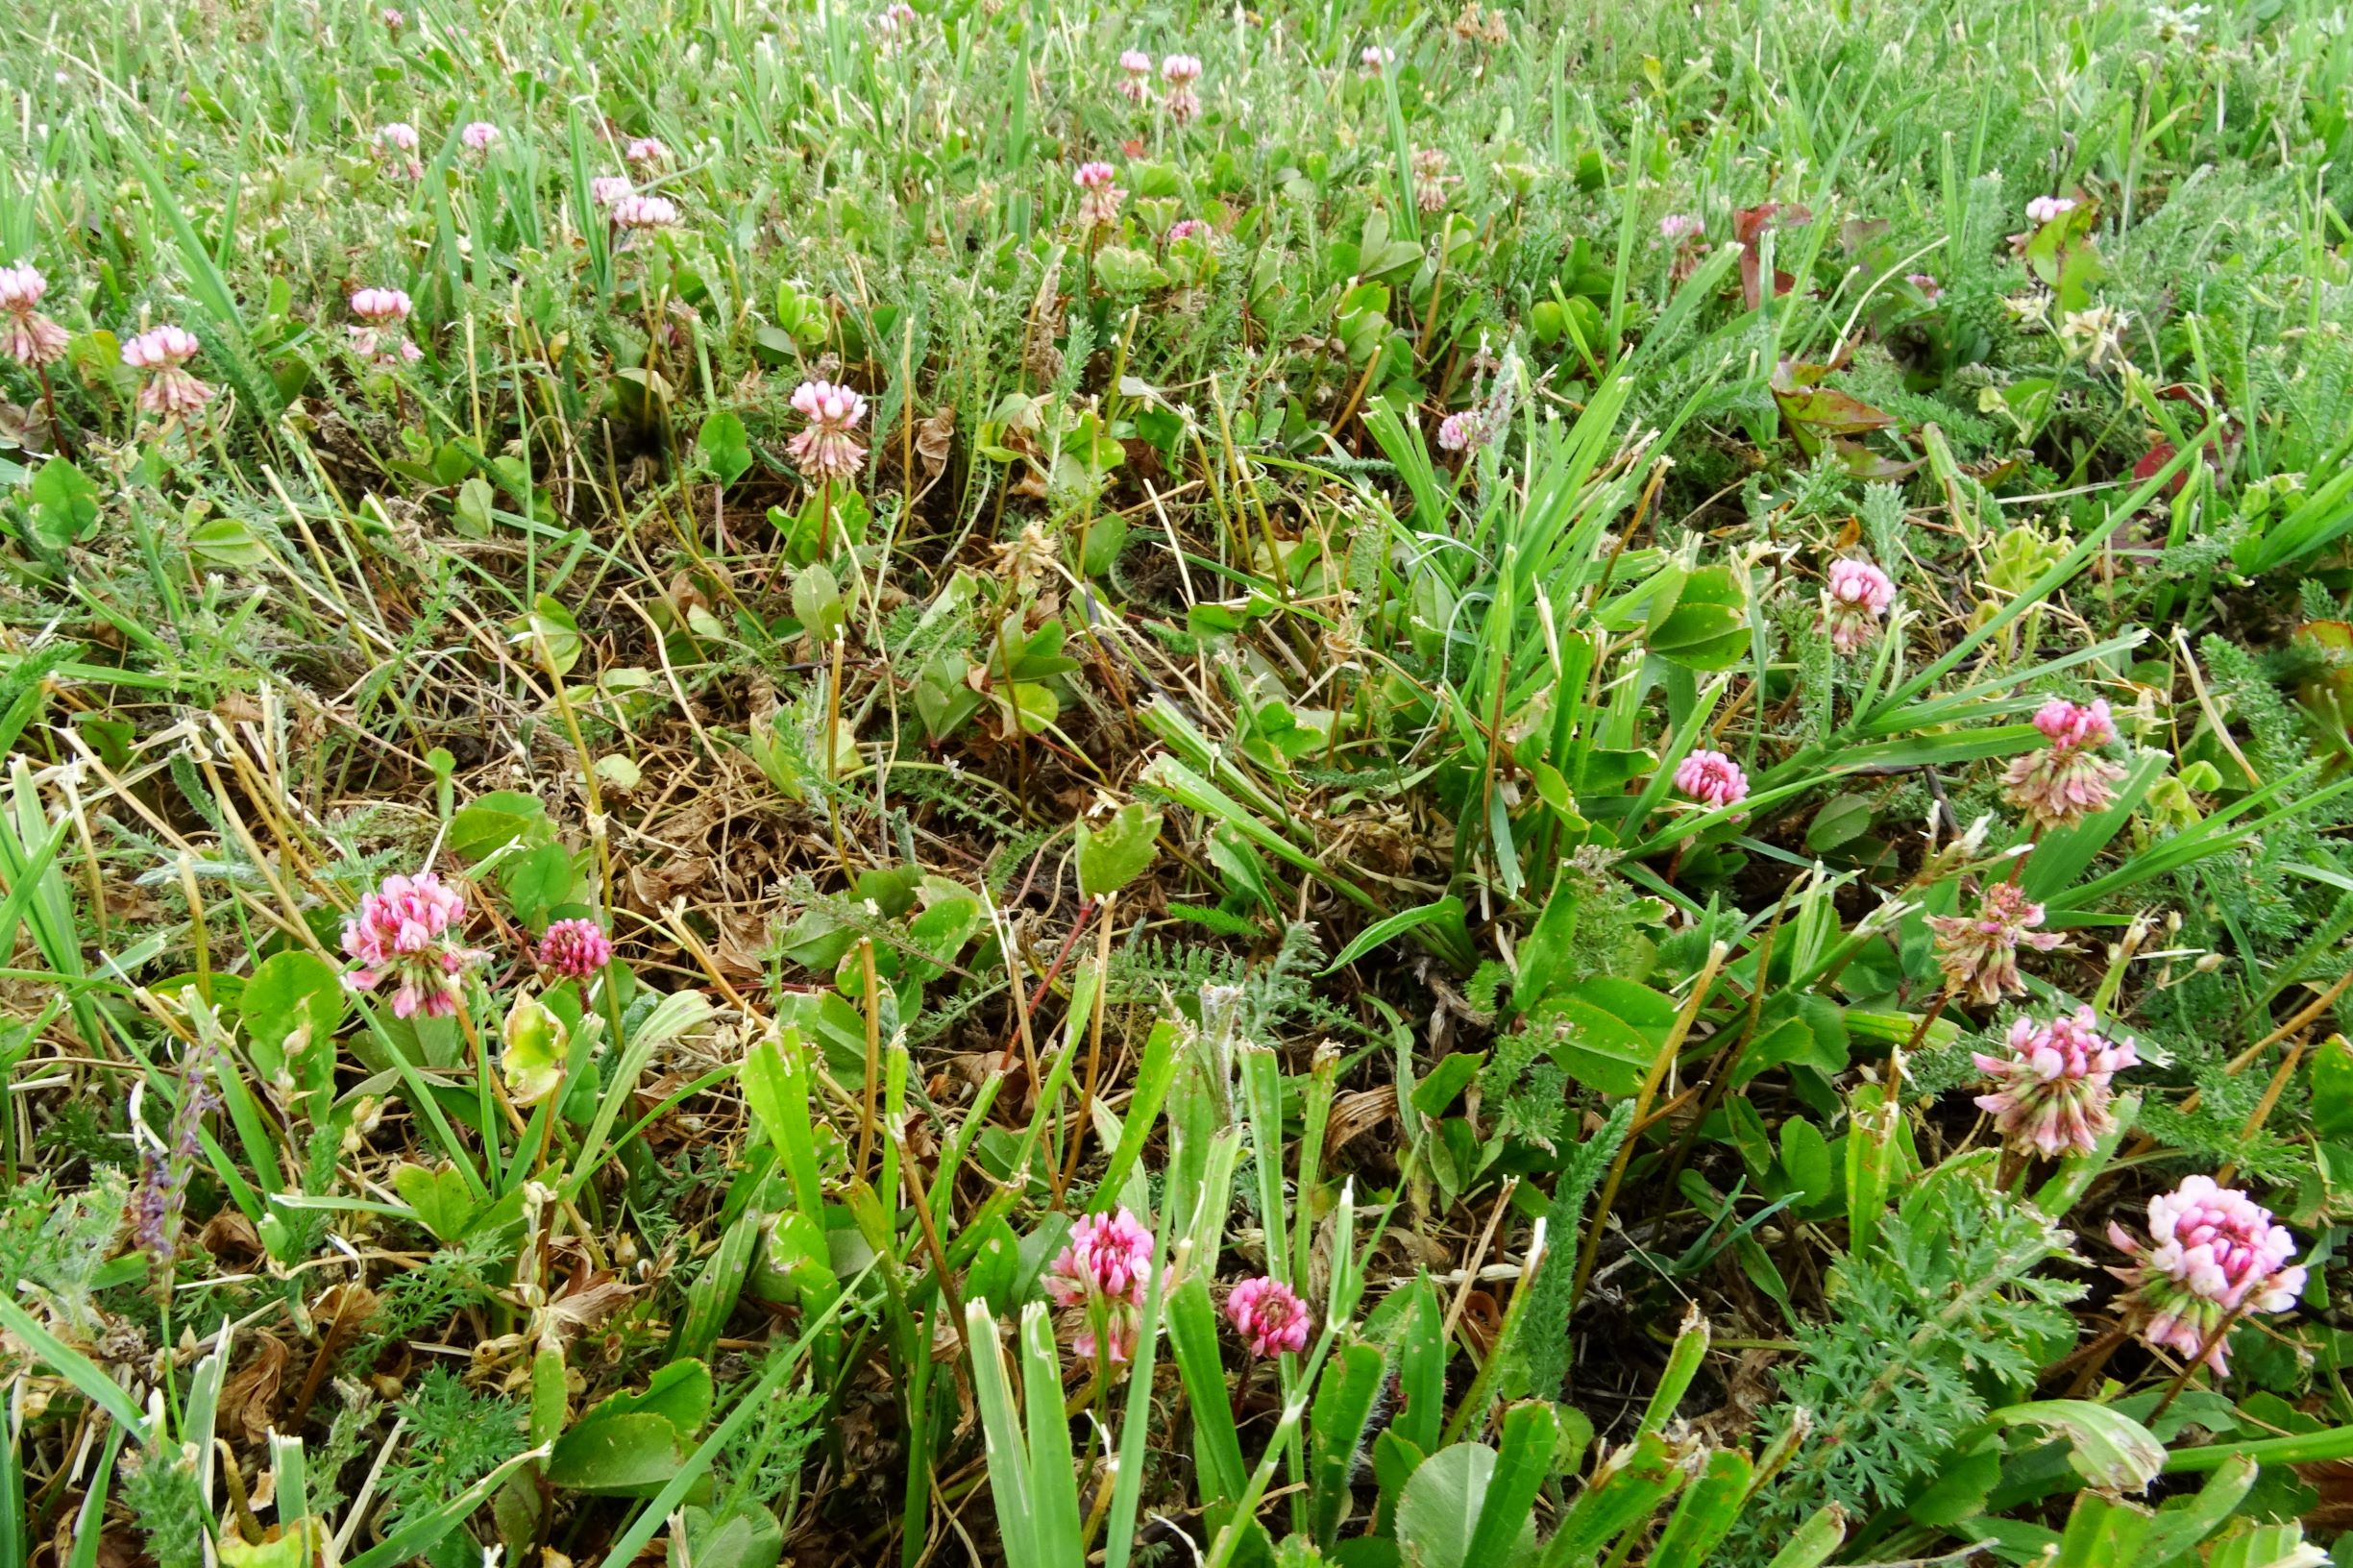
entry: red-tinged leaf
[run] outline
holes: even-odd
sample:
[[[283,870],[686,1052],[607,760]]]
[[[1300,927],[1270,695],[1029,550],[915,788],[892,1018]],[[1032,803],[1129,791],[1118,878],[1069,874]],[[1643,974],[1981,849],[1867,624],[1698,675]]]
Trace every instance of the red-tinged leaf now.
[[[1742,244],[1753,244],[1768,229],[1806,224],[1812,220],[1811,209],[1801,205],[1768,203],[1752,208],[1740,209],[1734,213],[1734,238]]]
[[[1784,417],[1793,423],[1805,425],[1818,435],[1854,435],[1887,428],[1894,423],[1893,416],[1835,388],[1818,386],[1785,392],[1777,387],[1774,394]]]
[[[2133,466],[2132,477],[2136,484],[2145,482],[2176,455],[2177,448],[2171,442],[2159,441]],[[2168,495],[2178,495],[2186,483],[2189,473],[2186,468],[2170,480],[2167,490]]]
[[[1923,460],[1900,461],[1881,455],[1858,442],[1836,437],[1831,443],[1832,451],[1850,474],[1856,478],[1873,481],[1889,481],[1907,478],[1923,466]]]
[[[1806,224],[1812,220],[1811,210],[1803,206],[1772,203],[1737,210],[1734,215],[1734,236],[1742,249],[1739,266],[1744,299],[1748,308],[1755,309],[1762,304],[1762,260],[1758,242],[1768,229]],[[1777,297],[1791,292],[1797,283],[1793,276],[1776,269],[1773,289]]]
[[[1820,384],[1829,373],[1830,367],[1822,364],[1783,359],[1777,363],[1770,385],[1776,396],[1792,395]]]

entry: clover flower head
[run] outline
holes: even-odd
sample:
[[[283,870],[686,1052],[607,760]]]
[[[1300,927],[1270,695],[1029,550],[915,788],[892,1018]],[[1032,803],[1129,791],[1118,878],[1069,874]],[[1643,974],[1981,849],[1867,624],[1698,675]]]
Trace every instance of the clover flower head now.
[[[48,285],[45,277],[29,263],[19,262],[13,266],[0,267],[0,311],[14,313],[29,312],[37,306],[45,296]]]
[[[1187,218],[1172,224],[1167,232],[1167,239],[1172,242],[1198,237],[1205,240],[1213,237],[1213,231],[1209,223],[1199,218]]]
[[[416,361],[422,354],[404,334],[403,326],[413,310],[410,297],[400,289],[368,287],[355,291],[349,304],[359,323],[349,328],[355,349],[362,356],[385,365]]]
[[[1975,915],[1924,917],[1934,935],[1938,962],[1949,989],[1991,1007],[2009,994],[2024,993],[2025,988],[2016,963],[2020,946],[2048,952],[2064,943],[2061,934],[2040,931],[2046,906],[2031,899],[2015,882],[2002,882],[1986,888]]]
[[[652,136],[643,136],[628,140],[625,150],[625,158],[629,163],[644,167],[654,167],[667,164],[672,157],[670,151],[662,141]]]
[[[2048,743],[2042,748],[2011,759],[2003,777],[2003,798],[2023,811],[2040,828],[2062,826],[2107,808],[2115,799],[2115,787],[2127,770],[2098,753],[2117,737],[2108,704],[2102,699],[2086,705],[2054,697],[2037,712],[2032,723]]]
[[[63,356],[70,338],[63,328],[37,309],[48,287],[45,277],[28,263],[20,262],[13,266],[0,267],[0,353],[29,367],[40,368]]]
[[[2047,223],[2074,209],[2078,204],[2073,198],[2038,195],[2026,203],[2025,213],[2030,221],[2039,225]]]
[[[2188,1359],[2201,1360],[2218,1376],[2228,1371],[2223,1331],[2234,1315],[2289,1311],[2306,1284],[2307,1268],[2291,1262],[2297,1250],[2292,1235],[2243,1190],[2221,1188],[2211,1176],[2192,1175],[2173,1191],[2154,1197],[2148,1205],[2149,1241],[2145,1244],[2116,1224],[2110,1224],[2110,1241],[2135,1261],[2132,1266],[2110,1270],[2132,1287],[2126,1303],[2127,1319],[2152,1348],[2169,1349]]]
[[[2114,1074],[2139,1063],[2133,1041],[2112,1041],[2099,1035],[2094,1010],[2085,1007],[2044,1022],[2021,1017],[2008,1031],[2006,1056],[1973,1052],[1973,1063],[1994,1081],[1995,1090],[1974,1099],[1979,1108],[1992,1114],[2009,1145],[2051,1158],[2070,1153],[2090,1153],[2115,1124],[2109,1109]]]
[[[1116,184],[1116,172],[1112,164],[1098,159],[1081,163],[1072,176],[1082,194],[1077,219],[1083,228],[1091,228],[1115,222],[1126,193]]]
[[[680,215],[676,205],[668,198],[656,195],[631,193],[621,197],[612,204],[609,212],[612,223],[619,229],[639,233],[674,228],[680,222]]]
[[[811,423],[787,442],[788,452],[807,475],[818,479],[846,479],[854,477],[863,466],[867,450],[851,433],[866,415],[866,399],[851,388],[821,380],[804,381],[793,394],[792,405]]]
[[[1718,751],[1702,747],[1689,753],[1677,768],[1673,780],[1675,787],[1687,797],[1712,808],[1719,809],[1738,804],[1748,796],[1750,787],[1744,772],[1729,756]]]
[[[1123,1205],[1111,1213],[1084,1215],[1071,1229],[1067,1244],[1049,1266],[1042,1285],[1050,1298],[1071,1314],[1072,1351],[1081,1358],[1092,1358],[1100,1348],[1112,1361],[1125,1363],[1133,1354],[1139,1330],[1136,1309],[1141,1305],[1151,1273],[1152,1236]]]
[[[183,368],[202,348],[196,336],[181,327],[165,324],[137,335],[123,345],[121,353],[124,363],[148,375],[136,397],[137,407],[165,418],[193,416],[208,404],[215,390]]]
[[[1659,221],[1658,228],[1662,238],[1672,243],[1703,237],[1705,232],[1703,219],[1697,214],[1678,212],[1665,215]]]
[[[1165,105],[1170,117],[1181,126],[1189,122],[1200,112],[1197,86],[1203,74],[1202,62],[1197,57],[1178,54],[1165,57],[1161,63],[1161,76],[1168,90]]]
[[[1242,1281],[1228,1293],[1224,1313],[1241,1335],[1252,1356],[1262,1358],[1287,1352],[1295,1353],[1305,1349],[1310,1330],[1310,1312],[1301,1298],[1288,1286],[1267,1276]]]
[[[2111,709],[2103,698],[2088,704],[2078,704],[2062,698],[2052,698],[2038,710],[2032,722],[2054,747],[2097,747],[2113,741],[2116,736]]]
[[[200,351],[201,345],[192,333],[175,325],[165,324],[139,334],[123,345],[122,355],[125,363],[136,369],[151,371],[181,368]]]
[[[485,153],[501,139],[502,135],[500,127],[491,122],[478,120],[465,124],[460,134],[461,143],[470,150],[477,153]]]
[[[412,312],[412,301],[404,291],[395,288],[365,287],[351,295],[350,307],[354,315],[363,321],[375,323],[404,322]]]
[[[1447,172],[1449,159],[1441,149],[1424,148],[1415,150],[1410,161],[1414,198],[1418,209],[1425,213],[1434,213],[1443,209],[1448,201],[1448,186],[1456,182]]]
[[[1359,62],[1361,74],[1370,77],[1377,77],[1396,59],[1394,50],[1385,46],[1368,44],[1360,51]]]
[[[1445,452],[1458,453],[1475,451],[1488,443],[1489,433],[1482,409],[1475,408],[1449,413],[1441,421],[1436,433],[1437,444]]]
[[[1895,583],[1875,564],[1861,558],[1841,558],[1830,563],[1823,595],[1824,624],[1837,651],[1850,654],[1877,635],[1879,619],[1895,599]]]
[[[413,180],[423,177],[423,165],[415,156],[421,144],[421,135],[411,123],[396,121],[385,124],[377,130],[371,143],[371,154],[383,165],[387,172]]]
[[[1940,299],[1943,292],[1942,284],[1933,275],[1923,272],[1907,274],[1906,281],[1916,287],[1930,302]]]
[[[590,919],[573,919],[552,921],[537,944],[536,955],[539,965],[570,979],[586,979],[603,968],[613,956],[613,943],[600,923]]]
[[[626,175],[593,176],[590,182],[591,198],[598,206],[609,209],[624,198],[633,193],[635,185]]]
[[[355,963],[345,981],[353,990],[372,992],[387,978],[396,982],[391,1007],[396,1017],[451,1016],[459,1009],[464,972],[483,956],[459,942],[466,909],[461,895],[428,870],[411,876],[394,874],[363,897],[358,912],[344,925],[342,948]]]
[[[1122,96],[1139,105],[1148,103],[1151,96],[1150,81],[1155,69],[1155,63],[1151,56],[1143,51],[1131,48],[1122,51],[1118,58],[1121,79],[1115,84],[1116,89]]]

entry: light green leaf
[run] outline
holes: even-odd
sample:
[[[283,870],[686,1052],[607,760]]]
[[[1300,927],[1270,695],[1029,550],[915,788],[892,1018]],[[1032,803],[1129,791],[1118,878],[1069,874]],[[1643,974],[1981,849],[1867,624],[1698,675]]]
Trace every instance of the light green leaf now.
[[[1155,857],[1163,818],[1160,811],[1141,802],[1132,801],[1117,808],[1101,828],[1083,819],[1077,826],[1077,867],[1081,892],[1097,899],[1124,888],[1147,869]]]
[[[54,457],[39,468],[30,488],[35,530],[43,542],[60,551],[86,537],[97,520],[100,494],[92,481],[71,461]]]
[[[820,563],[802,568],[796,576],[792,593],[793,613],[808,636],[821,647],[829,646],[846,622],[846,611],[840,583],[830,569]]]
[[[1104,246],[1094,256],[1094,273],[1097,282],[1107,291],[1115,294],[1138,293],[1165,286],[1169,281],[1167,274],[1147,252],[1120,246]]]
[[[510,843],[518,840],[529,847],[551,843],[554,834],[543,802],[534,796],[519,791],[498,791],[480,796],[453,814],[446,840],[451,850],[469,863],[478,862]]]
[[[2114,1409],[2086,1401],[2062,1399],[2024,1403],[1996,1411],[1989,1420],[2001,1427],[2030,1427],[2069,1440],[2071,1464],[2093,1485],[2116,1491],[2142,1491],[2167,1465],[2167,1450],[2143,1425]]]
[[[643,1496],[657,1490],[678,1471],[687,1452],[674,1424],[653,1411],[589,1416],[557,1438],[550,1454],[547,1472],[549,1482],[563,1489],[602,1496]]]
[[[508,622],[509,640],[534,667],[545,661],[559,675],[569,672],[577,664],[584,644],[572,612],[551,597],[543,593],[537,598],[530,613]]]
[[[1497,1460],[1495,1452],[1482,1443],[1458,1443],[1437,1451],[1415,1467],[1399,1499],[1396,1517],[1397,1538],[1403,1561],[1414,1568],[1466,1568],[1469,1550]],[[1526,1521],[1525,1532],[1507,1562],[1517,1560],[1533,1547],[1533,1513]]]
[[[463,1175],[450,1166],[436,1170],[411,1164],[399,1166],[391,1174],[390,1185],[435,1238],[447,1243],[457,1243],[467,1235],[476,1205]]]
[[[705,463],[723,487],[731,485],[751,467],[752,455],[744,425],[740,417],[731,411],[723,410],[707,415],[698,433],[698,447]]]
[[[272,1081],[285,1076],[306,1090],[331,1087],[334,1056],[334,1033],[346,1015],[350,1000],[340,973],[307,951],[290,949],[272,955],[257,968],[235,1003],[246,1030],[255,1066]]]
[[[1538,1006],[1530,1025],[1545,1041],[1548,1053],[1575,1078],[1607,1095],[1633,1095],[1675,1021],[1676,1008],[1667,997],[1639,984],[1608,976],[1597,976],[1579,983]]]
[[[2353,1044],[2341,1035],[2332,1035],[2319,1046],[2311,1066],[2311,1111],[2315,1128],[2323,1140],[2353,1143]]]
[[[526,990],[519,993],[508,1008],[501,1029],[504,1047],[500,1064],[510,1098],[519,1106],[533,1106],[556,1090],[562,1079],[570,1034],[561,1018]]]

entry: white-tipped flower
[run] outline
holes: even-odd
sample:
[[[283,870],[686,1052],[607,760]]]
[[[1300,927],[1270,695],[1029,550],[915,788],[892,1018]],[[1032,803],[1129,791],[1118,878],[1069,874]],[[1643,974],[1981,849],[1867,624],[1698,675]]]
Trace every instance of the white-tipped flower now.
[[[679,209],[670,199],[656,195],[633,193],[622,197],[613,203],[610,209],[611,220],[619,228],[634,232],[644,232],[675,227],[680,220]]]
[[[166,324],[134,337],[121,348],[124,363],[148,375],[136,397],[137,407],[167,419],[191,416],[202,410],[214,395],[213,389],[183,368],[202,349],[197,337],[181,327]]]

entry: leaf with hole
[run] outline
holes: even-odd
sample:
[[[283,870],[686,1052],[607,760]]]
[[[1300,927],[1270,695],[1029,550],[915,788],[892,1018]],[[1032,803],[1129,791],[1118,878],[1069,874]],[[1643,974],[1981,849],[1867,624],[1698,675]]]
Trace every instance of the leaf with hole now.
[[[560,1085],[570,1034],[562,1018],[526,990],[513,999],[502,1021],[501,1070],[510,1098],[519,1106],[534,1106]]]
[[[562,1489],[601,1496],[649,1496],[659,1490],[681,1467],[688,1449],[675,1425],[658,1412],[608,1413],[593,1412],[557,1438],[548,1458],[548,1482]]]
[[[245,1027],[254,1063],[266,1079],[288,1080],[306,1091],[331,1088],[335,1032],[346,1015],[350,998],[339,972],[310,952],[291,949],[272,955],[257,967],[237,998],[236,1006]]]
[[[1101,827],[1082,819],[1077,827],[1077,871],[1082,894],[1098,899],[1130,884],[1147,869],[1157,855],[1157,842],[1163,821],[1162,812],[1142,802],[1132,801],[1117,808]]]

